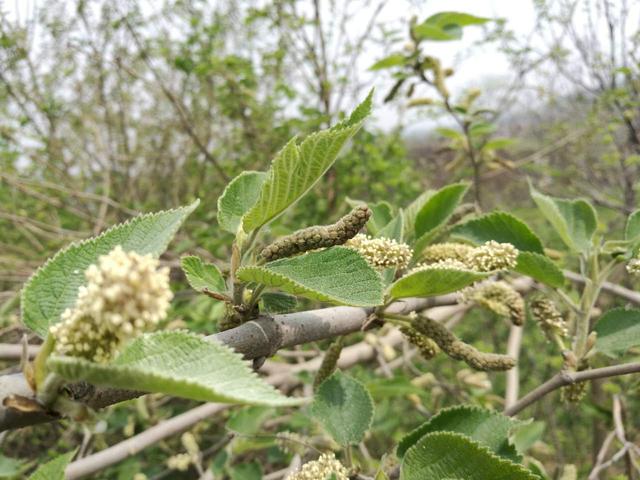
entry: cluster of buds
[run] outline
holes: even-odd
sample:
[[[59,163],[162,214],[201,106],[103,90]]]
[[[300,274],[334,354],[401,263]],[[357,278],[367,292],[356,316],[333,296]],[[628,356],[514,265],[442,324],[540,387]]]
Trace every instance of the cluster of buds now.
[[[526,316],[525,311],[525,304],[521,295],[509,284],[503,281],[491,281],[487,282],[482,282],[476,285],[463,290],[461,293],[461,300],[464,302],[474,303],[482,306],[492,311],[498,315],[509,319],[515,325],[523,325]]]
[[[314,226],[303,229],[281,238],[263,249],[259,255],[266,261],[272,261],[281,258],[289,257],[294,255],[321,248],[326,248],[337,245],[342,245],[357,234],[365,225],[371,216],[372,212],[365,204],[356,208],[332,225],[322,226]]]
[[[314,389],[316,389],[328,378],[335,372],[337,365],[343,346],[343,337],[338,337],[328,348],[324,356],[320,367],[314,379]]]
[[[411,272],[427,269],[444,268],[482,272],[489,272],[512,269],[516,266],[519,252],[511,243],[501,243],[491,240],[478,247],[472,247],[468,245],[456,243],[443,243],[431,245],[422,252],[422,262]]]
[[[474,248],[468,260],[471,266],[476,270],[482,272],[486,272],[511,269],[515,267],[517,263],[517,259],[519,252],[511,243],[500,243],[492,240],[479,247]]]
[[[640,258],[633,258],[635,259],[630,260],[626,267],[628,273],[632,275],[640,276]]]
[[[109,253],[100,257],[97,264],[89,266],[85,272],[86,286],[80,287],[74,308],[66,309],[62,316],[62,321],[51,327],[50,332],[56,341],[55,350],[57,354],[80,357],[99,363],[107,363],[124,343],[146,331],[153,330],[166,316],[172,296],[169,284],[169,268],[159,268],[159,261],[150,255],[140,255],[134,252],[126,252],[118,245]]]
[[[437,263],[446,260],[456,260],[463,263],[466,263],[473,250],[472,246],[466,244],[446,242],[430,245],[424,249],[421,256],[421,260],[426,264]]]
[[[553,341],[554,336],[565,337],[568,335],[568,328],[565,319],[556,306],[554,302],[549,299],[541,297],[533,300],[530,305],[532,317],[539,325],[548,340]]]
[[[437,345],[432,339],[421,334],[413,328],[408,326],[402,326],[400,329],[410,343],[417,347],[422,357],[426,360],[432,359],[440,351]]]
[[[393,239],[383,238],[373,238],[363,234],[359,234],[345,243],[346,246],[352,248],[360,253],[370,265],[376,268],[381,268],[396,267],[401,269],[406,267],[409,263],[412,257],[413,253],[412,249],[404,243],[400,243]]]
[[[305,463],[298,471],[286,477],[286,480],[319,480],[329,478],[333,478],[336,480],[348,480],[348,470],[337,460],[333,454],[322,454],[317,460]]]

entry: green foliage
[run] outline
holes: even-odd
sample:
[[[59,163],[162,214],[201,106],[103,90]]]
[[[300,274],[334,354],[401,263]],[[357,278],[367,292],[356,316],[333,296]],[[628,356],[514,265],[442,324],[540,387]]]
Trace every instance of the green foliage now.
[[[327,130],[322,131],[309,136],[299,146],[294,138],[279,152],[273,162],[260,191],[259,197],[254,205],[243,217],[242,224],[245,231],[250,232],[274,219],[306,193],[331,166],[336,159],[342,147],[360,128],[365,118],[369,115],[371,108],[373,91],[367,98],[356,108],[348,119]]]
[[[634,309],[616,308],[605,313],[598,321],[594,329],[597,333],[596,347],[599,352],[614,358],[624,355],[630,348],[640,346],[640,309]]]
[[[0,454],[0,479],[10,479],[17,478],[20,473],[25,469],[25,462],[20,460],[4,456],[5,455]]]
[[[468,480],[539,480],[539,477],[533,474],[522,466],[502,458],[493,453],[489,448],[459,433],[449,432],[435,432],[424,436],[421,440],[407,451],[403,459],[400,480],[419,480],[423,479],[442,480],[458,478]]]
[[[217,205],[218,209],[217,216],[218,223],[221,228],[231,233],[236,234],[242,222],[242,218],[256,202],[266,177],[265,172],[245,171],[233,179],[227,186],[222,194],[218,199]]]
[[[262,294],[260,298],[262,303],[262,307],[266,312],[274,314],[279,313],[284,313],[293,310],[297,304],[297,298],[294,296],[279,292],[267,292]]]
[[[529,276],[534,279],[549,286],[558,288],[563,286],[565,280],[564,275],[558,266],[546,256],[535,252],[525,251],[521,251],[518,256],[517,260],[517,264],[514,270],[521,274]]]
[[[413,27],[414,35],[420,40],[445,41],[461,39],[462,35],[462,27],[473,25],[482,25],[491,19],[479,17],[465,13],[455,12],[440,12],[429,17],[422,23]]]
[[[337,371],[320,385],[315,395],[311,408],[311,413],[321,424],[324,428],[339,444],[344,446],[357,444],[362,441],[366,432],[370,428],[374,410],[373,402],[367,388],[356,380]]]
[[[638,240],[640,236],[640,210],[633,211],[633,213],[629,215],[626,226],[625,231],[625,240]]]
[[[181,258],[181,267],[184,272],[190,286],[197,291],[207,290],[219,293],[223,293],[226,288],[225,282],[221,272],[214,264],[206,264],[198,256],[185,256]]]
[[[427,434],[440,431],[448,431],[463,434],[475,441],[484,445],[498,455],[512,461],[521,461],[515,447],[510,443],[509,436],[512,429],[520,422],[497,412],[467,405],[462,405],[441,410],[426,422],[403,438],[399,443],[397,449],[397,455],[402,458],[408,450]]]
[[[493,212],[466,222],[455,227],[452,231],[452,235],[469,241],[476,244],[481,244],[491,240],[504,243],[510,243],[515,246],[518,250],[528,252],[543,253],[543,247],[541,241],[536,235],[526,224],[516,217],[505,212]]]
[[[257,376],[239,354],[216,341],[209,341],[190,333],[175,331],[169,331],[142,335],[129,343],[117,357],[108,364],[97,364],[78,358],[62,356],[51,356],[48,361],[48,368],[69,380],[83,380],[99,385],[120,388],[134,387],[143,391],[163,393],[196,400],[205,401],[276,406],[297,405],[304,400],[285,397]]]
[[[40,466],[29,478],[29,480],[65,480],[65,469],[77,451],[73,450],[54,459]]]
[[[390,287],[389,291],[392,298],[423,297],[427,297],[454,292],[463,288],[475,282],[488,277],[489,273],[481,273],[469,270],[461,270],[450,268],[439,268],[428,268],[410,273],[395,281]]]
[[[382,286],[379,274],[354,250],[343,247],[333,247],[328,249],[274,261],[261,266],[248,266],[240,268],[237,273],[238,278],[246,282],[255,282],[266,286],[280,289],[288,293],[326,302],[357,306],[374,306],[382,304]]]
[[[567,246],[575,252],[585,252],[592,247],[593,236],[597,228],[597,213],[591,204],[584,200],[569,200],[556,198],[544,195],[530,185],[531,195],[540,210]]]
[[[119,244],[126,251],[134,251],[141,254],[151,254],[158,256],[163,253],[176,232],[185,219],[199,205],[197,201],[188,206],[172,210],[139,216],[127,222],[111,228],[97,237],[74,244],[59,252],[44,265],[35,272],[23,288],[21,301],[22,317],[24,324],[42,337],[46,335],[50,325],[59,321],[60,316],[64,310],[74,304],[79,287],[85,284],[84,272],[92,264],[96,263],[99,257],[108,253]]]
[[[420,238],[441,226],[449,219],[469,188],[469,183],[460,183],[446,186],[435,193],[427,200],[417,213],[414,226],[416,238]]]

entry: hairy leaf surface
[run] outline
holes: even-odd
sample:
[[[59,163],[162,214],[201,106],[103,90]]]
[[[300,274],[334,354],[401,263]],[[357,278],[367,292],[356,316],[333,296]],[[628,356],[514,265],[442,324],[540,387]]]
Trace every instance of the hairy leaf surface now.
[[[489,273],[482,273],[469,270],[460,270],[448,268],[430,268],[405,275],[393,283],[390,288],[390,293],[393,298],[422,297],[426,297],[450,293],[461,289],[475,282],[488,277]]]
[[[611,357],[620,357],[629,349],[640,345],[640,309],[635,309],[615,308],[605,313],[598,321],[594,329],[597,333],[596,347],[599,352]]]
[[[245,171],[240,174],[229,183],[222,194],[218,199],[217,204],[217,219],[221,228],[235,235],[242,222],[242,217],[256,202],[260,193],[261,188],[267,176],[265,172],[249,171]]]
[[[65,469],[77,451],[73,450],[64,454],[60,455],[54,459],[40,466],[29,478],[29,480],[65,480]]]
[[[203,262],[198,256],[185,256],[181,258],[181,267],[184,272],[188,282],[193,289],[197,291],[202,291],[206,289],[214,292],[223,293],[226,289],[225,282],[221,272],[216,265]]]
[[[534,252],[521,251],[518,256],[517,260],[517,264],[514,270],[519,273],[526,275],[540,282],[548,285],[552,287],[560,287],[564,284],[565,278],[560,268],[549,258],[541,254]]]

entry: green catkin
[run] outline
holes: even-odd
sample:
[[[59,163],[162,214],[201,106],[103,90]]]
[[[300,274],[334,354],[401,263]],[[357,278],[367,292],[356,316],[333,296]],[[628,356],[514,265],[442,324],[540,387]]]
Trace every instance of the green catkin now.
[[[588,382],[577,382],[573,383],[561,388],[561,401],[574,404],[579,403],[583,399],[586,394]],[[589,366],[587,362],[583,361],[578,368],[577,371],[583,371],[589,369]]]
[[[356,235],[365,225],[371,216],[372,212],[365,204],[355,208],[349,213],[333,224],[325,226],[313,226],[295,232],[279,239],[263,249],[259,256],[267,261],[271,261],[299,254],[311,250],[343,244]]]
[[[490,282],[483,282],[462,291],[462,300],[465,302],[472,302],[482,306],[492,311],[498,315],[509,319],[514,325],[521,326],[524,322],[526,316],[524,300],[520,294],[510,285],[506,282],[502,281],[492,281]]]
[[[411,327],[405,326],[399,329],[411,344],[417,347],[422,357],[426,360],[432,359],[439,351],[438,347],[434,340],[421,334],[415,329]]]
[[[453,359],[461,360],[474,369],[484,371],[501,371],[508,370],[514,367],[517,362],[512,357],[505,355],[480,352],[472,346],[463,342],[459,339],[443,325],[427,317],[418,317],[412,323],[413,327],[420,333],[434,340],[440,349]]]
[[[337,365],[343,346],[343,337],[338,337],[329,347],[325,353],[320,367],[315,377],[313,386],[315,390],[328,378],[335,372]]]
[[[533,319],[538,323],[541,329],[549,341],[553,341],[554,336],[565,337],[568,335],[568,328],[565,319],[552,300],[542,297],[540,297],[533,300],[530,304],[530,308]]]

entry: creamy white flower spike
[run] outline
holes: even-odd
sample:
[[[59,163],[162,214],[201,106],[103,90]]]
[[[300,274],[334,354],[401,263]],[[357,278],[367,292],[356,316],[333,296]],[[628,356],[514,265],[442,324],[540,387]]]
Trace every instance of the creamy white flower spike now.
[[[328,478],[333,474],[336,480],[348,480],[348,470],[335,458],[333,454],[322,454],[317,460],[305,463],[298,471],[286,477],[286,480],[324,480]]]
[[[90,265],[85,272],[86,286],[80,287],[74,308],[66,309],[62,316],[62,321],[49,329],[56,340],[55,352],[59,354],[82,357],[95,362],[104,363],[109,361],[122,344],[146,331],[152,330],[166,317],[172,295],[169,284],[169,268],[159,268],[159,261],[150,255],[140,255],[134,252],[126,252],[118,245],[109,253],[100,257],[97,264]]]
[[[517,263],[517,259],[519,252],[511,243],[501,243],[491,240],[481,246],[474,248],[469,257],[468,262],[475,270],[482,272],[487,272],[499,270],[506,270],[514,268]]]
[[[359,234],[346,242],[345,246],[352,248],[359,252],[367,261],[372,266],[378,268],[396,267],[401,268],[405,268],[410,261],[413,254],[412,249],[407,245],[388,238],[373,238],[367,235]]]
[[[418,265],[409,271],[408,274],[414,273],[427,270],[440,269],[445,269],[462,270],[473,271],[474,269],[467,264],[458,260],[452,259],[446,259],[431,263],[422,263]]]
[[[438,243],[427,246],[423,251],[421,257],[422,261],[426,264],[431,263],[436,263],[445,260],[457,260],[461,262],[466,263],[474,249],[472,246],[460,243],[444,242],[446,243]]]
[[[633,275],[640,276],[640,258],[637,258],[630,260],[626,267],[627,270],[629,274]]]

